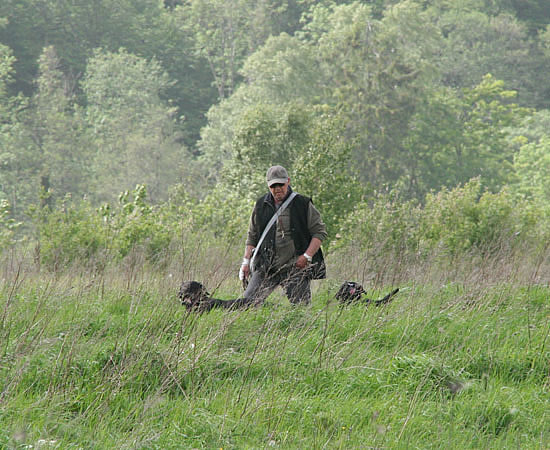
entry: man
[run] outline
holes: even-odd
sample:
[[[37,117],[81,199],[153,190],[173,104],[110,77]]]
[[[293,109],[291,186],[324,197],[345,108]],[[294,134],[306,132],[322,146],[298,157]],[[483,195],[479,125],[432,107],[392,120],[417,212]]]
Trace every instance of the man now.
[[[326,227],[310,198],[297,194],[293,194],[288,173],[284,167],[277,165],[269,168],[266,175],[269,192],[258,199],[251,215],[243,260],[239,275],[242,280],[249,281],[242,299],[248,304],[261,304],[277,286],[282,286],[291,303],[296,304],[308,304],[311,300],[310,280],[325,278],[325,266],[322,252],[320,248],[322,242],[327,236]],[[268,223],[285,202],[291,195],[295,195],[277,218],[276,222],[268,229],[262,242],[258,245]],[[251,273],[251,259],[255,263]]]

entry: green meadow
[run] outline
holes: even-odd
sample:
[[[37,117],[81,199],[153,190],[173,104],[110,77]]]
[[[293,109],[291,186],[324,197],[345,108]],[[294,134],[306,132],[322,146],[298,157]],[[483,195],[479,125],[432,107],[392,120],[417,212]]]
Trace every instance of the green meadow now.
[[[293,307],[279,290],[261,307],[238,311],[187,312],[177,301],[177,290],[182,274],[175,274],[176,263],[162,270],[121,264],[99,272],[75,268],[57,273],[40,273],[33,264],[5,260],[0,288],[0,388],[0,444],[1,448],[133,449],[224,448],[548,448],[550,444],[549,376],[550,288],[540,280],[544,264],[494,263],[463,259],[461,263],[390,267],[381,279],[361,278],[360,267],[332,258],[328,279],[314,283],[313,303],[308,307]],[[394,301],[382,307],[360,304],[343,307],[333,298],[345,273],[364,283],[369,297],[377,298],[393,287],[401,288]],[[235,274],[202,280],[220,298],[232,298],[240,293]]]

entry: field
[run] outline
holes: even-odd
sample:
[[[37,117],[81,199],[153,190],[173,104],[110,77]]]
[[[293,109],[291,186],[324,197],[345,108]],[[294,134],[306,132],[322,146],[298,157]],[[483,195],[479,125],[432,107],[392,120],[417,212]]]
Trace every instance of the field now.
[[[444,264],[435,260],[425,264],[388,267],[371,274],[356,256],[339,260],[329,260],[329,279],[315,283],[311,307],[293,307],[277,290],[262,307],[241,311],[214,311],[201,315],[184,311],[175,296],[181,278],[176,261],[160,270],[129,263],[97,272],[75,268],[51,274],[14,258],[3,259],[0,290],[0,448],[151,448],[166,449],[189,448],[550,448],[549,374],[550,290],[547,283],[546,256],[537,262],[465,259]],[[359,305],[340,307],[333,296],[344,278],[363,282],[370,297],[378,297],[394,286],[401,289],[393,302],[383,307]],[[241,292],[230,266],[207,279],[208,268],[186,267],[186,275],[205,282],[221,298],[232,298]]]

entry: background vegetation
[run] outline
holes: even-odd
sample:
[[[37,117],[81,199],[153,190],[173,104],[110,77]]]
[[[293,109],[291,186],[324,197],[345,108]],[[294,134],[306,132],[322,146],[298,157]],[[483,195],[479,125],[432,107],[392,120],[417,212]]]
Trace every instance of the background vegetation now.
[[[374,190],[392,190],[405,200],[425,202],[427,194],[456,188],[478,177],[483,190],[497,194],[504,188],[522,199],[546,202],[545,156],[547,152],[550,96],[546,75],[550,67],[550,7],[542,0],[518,3],[510,0],[416,1],[332,1],[282,0],[112,1],[78,2],[24,0],[2,2],[0,9],[0,201],[6,202],[10,218],[22,223],[20,236],[33,233],[28,208],[60,205],[69,193],[75,203],[85,198],[92,207],[115,203],[121,193],[143,184],[153,205],[166,201],[173,190],[185,191],[189,211],[202,202],[217,211],[200,209],[200,216],[218,217],[210,224],[214,230],[234,210],[248,210],[251,200],[263,192],[262,176],[268,166],[276,162],[288,165],[295,185],[321,202],[333,236],[339,233],[342,197],[350,193],[347,210],[373,199]],[[321,173],[325,184],[312,181]]]
[[[403,0],[338,1],[284,0],[95,0],[91,2],[52,0],[5,0],[0,3],[0,257],[1,277],[0,446],[114,447],[302,447],[306,441],[317,447],[391,446],[500,447],[545,447],[549,443],[546,410],[548,380],[547,323],[550,174],[550,6],[546,0]],[[181,279],[199,279],[220,295],[235,297],[240,290],[235,279],[253,201],[265,191],[264,171],[273,164],[285,164],[297,191],[312,196],[328,227],[329,280],[317,283],[312,308],[299,311],[278,300],[254,311],[188,316],[173,298]],[[394,286],[403,288],[396,302],[381,311],[358,306],[340,310],[334,303],[334,292],[343,279],[360,280],[375,296]]]

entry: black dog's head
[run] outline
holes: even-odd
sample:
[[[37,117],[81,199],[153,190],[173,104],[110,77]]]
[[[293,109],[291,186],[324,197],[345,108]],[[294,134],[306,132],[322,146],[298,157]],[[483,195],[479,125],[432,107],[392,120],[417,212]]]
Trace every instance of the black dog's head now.
[[[399,287],[393,290],[382,298],[375,300],[367,298],[361,298],[366,292],[361,284],[351,281],[345,281],[340,287],[336,295],[336,300],[337,298],[341,304],[348,304],[361,301],[362,303],[369,304],[372,302],[375,306],[380,306],[390,302],[399,291]]]
[[[200,282],[194,281],[184,281],[180,287],[178,296],[181,301],[182,305],[186,306],[189,309],[197,307],[209,299],[210,295],[204,286]]]
[[[337,299],[342,303],[349,303],[359,301],[361,297],[365,292],[363,286],[358,283],[351,281],[345,281],[340,287],[336,295],[336,299]]]

